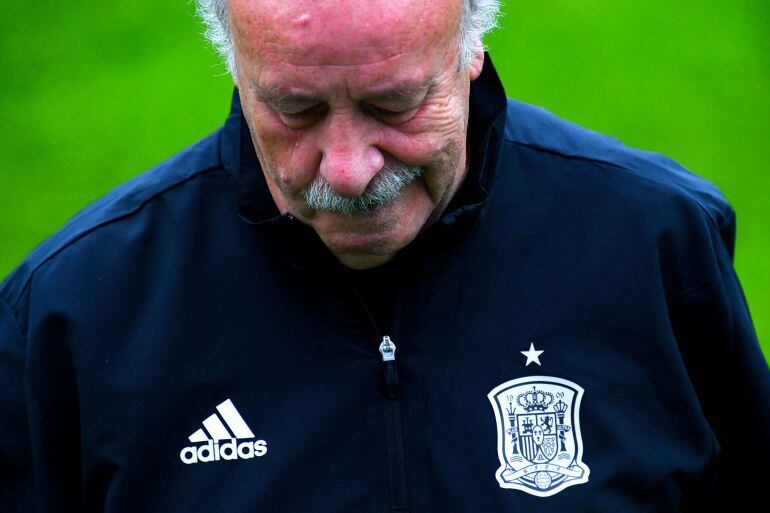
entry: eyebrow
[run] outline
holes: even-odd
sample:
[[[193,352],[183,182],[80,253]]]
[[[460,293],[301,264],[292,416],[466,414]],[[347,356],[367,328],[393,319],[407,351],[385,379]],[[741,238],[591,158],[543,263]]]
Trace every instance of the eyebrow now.
[[[309,94],[296,93],[280,86],[263,87],[252,82],[253,89],[260,100],[273,106],[280,106],[284,108],[308,106],[320,102],[323,98]],[[365,96],[365,100],[394,101],[410,100],[427,92],[432,85],[433,77],[429,77],[428,79],[420,82],[407,82],[396,86],[375,91]]]
[[[368,96],[367,99],[371,99],[385,101],[394,101],[412,99],[427,92],[432,84],[434,77],[430,77],[422,82],[411,82],[402,84],[376,92]]]
[[[280,86],[262,87],[258,84],[252,83],[252,88],[260,100],[273,106],[290,107],[299,107],[313,104],[319,102],[320,98],[311,95],[307,95],[299,93],[294,93]]]

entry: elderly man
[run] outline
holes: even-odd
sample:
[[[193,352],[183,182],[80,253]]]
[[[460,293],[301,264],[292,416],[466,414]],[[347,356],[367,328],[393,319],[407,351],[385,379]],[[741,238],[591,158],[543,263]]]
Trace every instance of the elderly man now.
[[[715,187],[663,156],[633,149],[506,96],[480,40],[497,16],[497,0],[386,1],[200,0],[199,7],[237,85],[230,115],[221,129],[87,207],[32,253],[0,287],[0,510],[19,512],[508,512],[703,512],[756,492],[769,473],[770,380],[732,264],[735,222],[732,210]]]

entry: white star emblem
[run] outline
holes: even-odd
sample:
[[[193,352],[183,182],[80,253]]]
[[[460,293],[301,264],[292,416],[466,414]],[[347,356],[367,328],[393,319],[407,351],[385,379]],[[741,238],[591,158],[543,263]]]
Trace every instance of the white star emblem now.
[[[532,343],[531,341],[529,351],[521,351],[522,354],[527,357],[526,364],[527,367],[530,363],[534,362],[540,365],[539,357],[545,350],[535,350],[533,341]]]

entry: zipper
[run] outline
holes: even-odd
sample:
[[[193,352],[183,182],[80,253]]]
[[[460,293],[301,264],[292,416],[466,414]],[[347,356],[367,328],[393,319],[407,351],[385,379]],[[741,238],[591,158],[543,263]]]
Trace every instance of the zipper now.
[[[382,363],[387,393],[386,430],[386,436],[388,447],[388,457],[391,511],[407,511],[408,499],[403,438],[402,417],[398,372],[396,362],[396,347],[389,336],[384,336],[379,348],[382,358]]]
[[[389,335],[384,335],[379,345],[379,349],[386,392],[386,415],[385,424],[388,467],[388,480],[390,511],[408,512],[408,492],[406,474],[401,397],[397,364],[395,355],[396,347]],[[395,295],[391,329],[393,334],[397,335],[399,331],[403,293],[403,289],[398,289]],[[349,281],[345,280],[365,312],[374,331],[379,335],[380,331],[374,317],[356,288]]]

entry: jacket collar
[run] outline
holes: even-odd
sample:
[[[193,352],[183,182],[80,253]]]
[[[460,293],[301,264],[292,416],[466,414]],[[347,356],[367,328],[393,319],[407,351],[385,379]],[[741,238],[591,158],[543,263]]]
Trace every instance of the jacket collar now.
[[[413,243],[399,254],[397,260],[431,249],[433,266],[441,266],[440,249],[450,250],[466,238],[461,236],[473,227],[489,195],[497,166],[505,119],[506,95],[489,55],[485,53],[485,60],[482,73],[471,85],[468,135],[469,169],[464,183],[439,220],[417,237]],[[307,244],[316,233],[288,214],[281,215],[271,196],[253,146],[248,126],[244,117],[237,88],[235,88],[232,97],[230,113],[225,123],[220,141],[220,157],[224,167],[237,183],[238,211],[242,219],[252,225],[264,227],[282,239],[291,239],[298,245],[303,238],[292,232],[290,225],[302,225],[305,229],[303,244]],[[450,257],[456,251],[443,251],[445,257]]]

